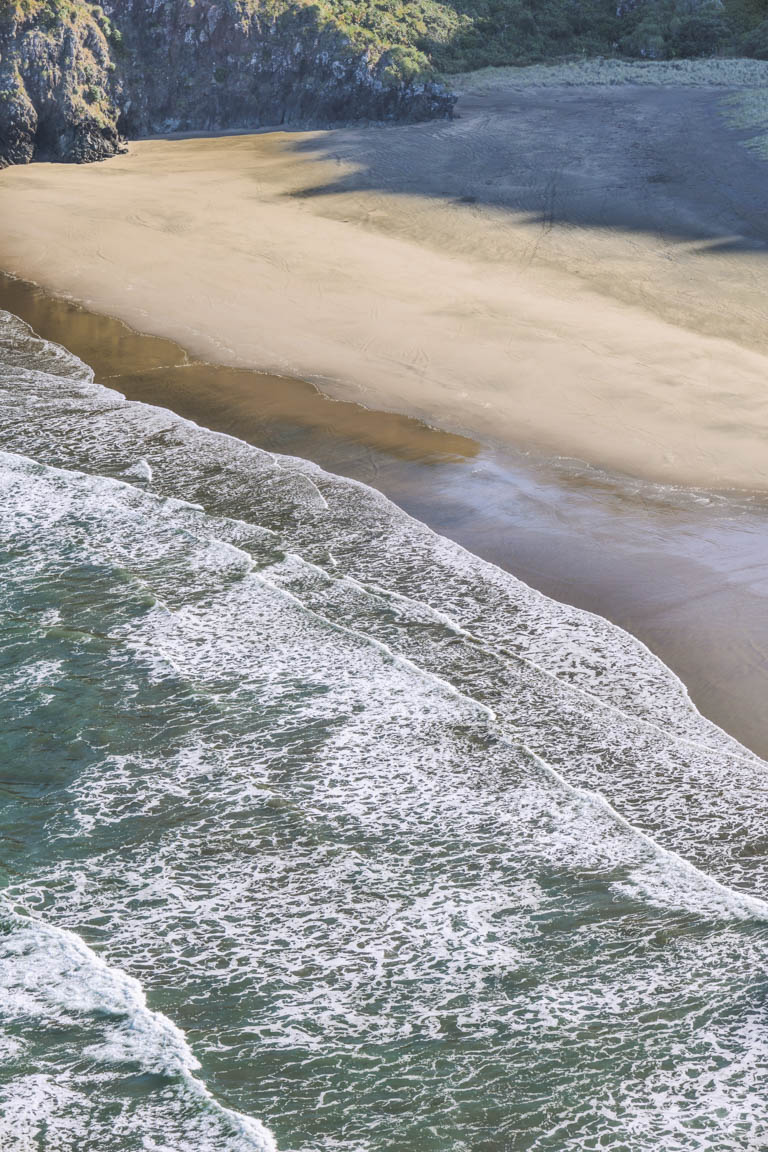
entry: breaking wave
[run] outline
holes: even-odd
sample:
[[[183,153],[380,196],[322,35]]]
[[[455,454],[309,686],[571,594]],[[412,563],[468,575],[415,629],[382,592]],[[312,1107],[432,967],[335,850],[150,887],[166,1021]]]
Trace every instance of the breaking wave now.
[[[765,985],[768,938],[765,764],[697,713],[680,681],[638,641],[600,618],[556,603],[427,529],[373,490],[297,459],[269,454],[98,386],[86,365],[0,313],[0,598],[5,624],[0,652],[3,758],[0,856],[5,873],[0,950],[4,1140],[16,1152],[44,1138],[55,1149],[270,1149],[322,1149],[625,1150],[754,1149],[768,1138]]]

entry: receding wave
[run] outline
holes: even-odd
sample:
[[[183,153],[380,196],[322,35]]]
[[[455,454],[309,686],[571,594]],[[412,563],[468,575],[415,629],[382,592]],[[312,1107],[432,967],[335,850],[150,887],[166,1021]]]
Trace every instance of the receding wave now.
[[[768,939],[765,764],[695,712],[682,684],[636,640],[600,618],[557,604],[435,534],[372,490],[290,457],[277,457],[99,387],[86,366],[6,314],[0,325],[0,512],[4,758],[2,856],[7,875],[0,979],[11,992],[1,1053],[11,1148],[24,1149],[48,1131],[62,1149],[131,1148],[267,1148],[273,1131],[280,1149],[666,1150],[755,1148],[768,1138],[765,979]]]

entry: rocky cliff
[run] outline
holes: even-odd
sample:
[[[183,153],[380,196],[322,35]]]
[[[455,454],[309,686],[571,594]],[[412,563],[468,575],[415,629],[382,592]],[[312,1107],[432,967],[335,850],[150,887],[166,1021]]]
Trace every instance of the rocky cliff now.
[[[357,119],[381,120],[425,118],[449,113],[454,101],[445,88],[433,80],[404,76],[392,52],[354,44],[331,19],[324,19],[317,5],[271,6],[261,0],[154,0],[109,0],[104,7],[123,37],[116,57],[125,86],[119,125],[129,135],[152,131],[290,124],[326,125]]]
[[[729,53],[768,54],[768,0],[100,0],[0,0],[0,165],[42,157],[70,160],[98,159],[118,149],[120,133],[129,136],[156,131],[243,128],[282,124],[324,126],[356,120],[398,120],[450,115],[454,99],[437,75],[482,67],[597,54],[662,59]]]
[[[0,0],[0,164],[27,162],[33,158],[75,161],[102,159],[119,149],[119,138],[156,131],[254,127],[285,123],[323,126],[356,119],[398,120],[450,115],[454,100],[446,88],[416,67],[398,50],[351,37],[313,3],[274,4],[267,0],[112,0],[99,6],[75,0]]]
[[[107,39],[108,23],[100,9],[75,0],[56,2],[49,0],[0,0],[0,164],[29,162],[33,157],[78,161],[102,158],[113,154],[119,146],[115,75]]]

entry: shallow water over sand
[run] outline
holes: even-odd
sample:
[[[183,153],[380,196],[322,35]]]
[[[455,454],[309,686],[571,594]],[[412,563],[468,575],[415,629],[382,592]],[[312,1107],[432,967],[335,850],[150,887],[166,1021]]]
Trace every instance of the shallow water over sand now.
[[[0,305],[21,316],[43,335],[66,344],[95,369],[97,379],[112,384],[130,398],[163,405],[203,425],[229,433],[264,448],[313,460],[324,468],[374,485],[419,519],[554,598],[603,615],[636,635],[682,678],[700,711],[762,755],[768,754],[768,512],[764,498],[722,499],[603,475],[576,462],[549,462],[483,446],[468,438],[445,433],[408,418],[326,399],[307,382],[193,362],[174,343],[137,334],[120,323],[52,298],[19,281],[0,277]]]
[[[753,1149],[768,1140],[766,977],[768,940],[765,764],[696,712],[679,680],[630,635],[599,618],[554,602],[413,519],[372,489],[296,457],[264,451],[101,387],[84,364],[3,314],[1,366],[2,736],[0,959],[3,1146],[21,1152],[43,1140],[65,1152],[195,1150],[314,1149],[552,1152]]]

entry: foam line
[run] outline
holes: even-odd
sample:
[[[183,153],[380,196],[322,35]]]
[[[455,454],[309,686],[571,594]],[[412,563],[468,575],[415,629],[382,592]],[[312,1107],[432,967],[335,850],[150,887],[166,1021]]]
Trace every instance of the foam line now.
[[[87,1047],[81,1055],[95,1062],[118,1065],[129,1061],[144,1072],[183,1082],[186,1091],[211,1109],[238,1140],[238,1152],[278,1152],[272,1134],[257,1120],[222,1106],[195,1074],[201,1068],[182,1031],[165,1014],[149,1009],[143,988],[137,980],[107,963],[75,934],[19,912],[0,901],[0,915],[12,931],[0,943],[0,985],[11,995],[2,1008],[6,1018],[16,1012],[27,1016],[33,997],[41,1006],[64,998],[61,1007],[70,1012],[107,1017],[115,1023],[108,1042]]]

